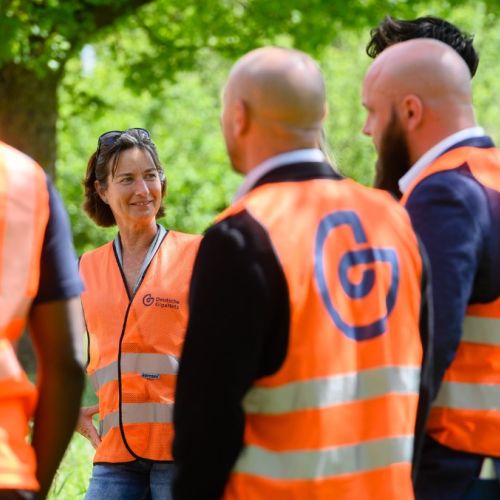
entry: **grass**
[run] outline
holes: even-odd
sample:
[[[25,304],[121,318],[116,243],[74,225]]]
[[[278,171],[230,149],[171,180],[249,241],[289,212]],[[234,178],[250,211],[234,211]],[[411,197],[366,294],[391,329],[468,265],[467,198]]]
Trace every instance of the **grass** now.
[[[67,450],[64,458],[53,481],[52,487],[48,495],[48,499],[75,500],[83,499],[87,489],[91,473],[94,450],[88,441],[79,434],[75,433]]]

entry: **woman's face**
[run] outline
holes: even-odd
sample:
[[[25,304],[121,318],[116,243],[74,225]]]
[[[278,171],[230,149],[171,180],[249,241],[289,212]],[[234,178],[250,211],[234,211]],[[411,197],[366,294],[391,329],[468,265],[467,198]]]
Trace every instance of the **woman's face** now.
[[[97,189],[103,201],[109,204],[119,228],[122,229],[128,226],[149,225],[155,221],[155,217],[160,207],[162,198],[160,177],[153,161],[148,152],[139,148],[132,148],[121,152],[114,177],[111,172],[111,165],[107,180],[107,187],[103,189],[100,185]]]

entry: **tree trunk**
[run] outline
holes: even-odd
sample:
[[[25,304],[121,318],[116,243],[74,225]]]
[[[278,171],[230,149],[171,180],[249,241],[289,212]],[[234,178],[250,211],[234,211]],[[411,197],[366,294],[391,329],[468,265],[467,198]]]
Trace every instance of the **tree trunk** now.
[[[56,147],[56,123],[58,114],[57,97],[57,88],[63,71],[47,72],[40,80],[33,71],[24,67],[9,62],[0,68],[0,139],[6,143],[18,149],[33,158],[53,177],[55,173]]]

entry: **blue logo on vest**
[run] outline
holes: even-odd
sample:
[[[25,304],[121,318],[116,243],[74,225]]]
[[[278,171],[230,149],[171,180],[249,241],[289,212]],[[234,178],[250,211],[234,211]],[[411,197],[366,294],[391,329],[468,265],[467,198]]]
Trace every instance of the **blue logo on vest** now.
[[[344,320],[335,306],[329,291],[325,275],[324,264],[324,247],[327,238],[332,231],[342,225],[350,226],[357,244],[367,244],[367,238],[359,217],[352,211],[337,211],[329,214],[320,221],[316,235],[314,262],[315,276],[323,302],[334,323],[345,335],[354,340],[359,341],[371,339],[383,334],[386,330],[388,317],[394,307],[399,283],[399,268],[396,252],[390,248],[371,248],[363,245],[363,249],[347,251],[342,257],[338,265],[338,273],[341,285],[345,293],[353,299],[360,299],[369,294],[375,284],[375,273],[373,269],[365,269],[359,283],[353,283],[349,280],[348,273],[350,268],[363,264],[371,264],[377,262],[385,262],[391,265],[391,283],[386,298],[386,314],[372,323],[361,325],[351,325]]]

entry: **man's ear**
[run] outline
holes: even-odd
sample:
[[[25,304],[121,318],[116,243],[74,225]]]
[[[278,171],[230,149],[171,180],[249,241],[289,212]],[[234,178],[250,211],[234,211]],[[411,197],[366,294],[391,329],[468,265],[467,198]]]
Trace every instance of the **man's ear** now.
[[[95,190],[98,194],[101,199],[104,203],[108,204],[107,198],[106,195],[106,190],[98,180],[95,180],[94,182],[94,186]]]
[[[408,131],[412,131],[416,129],[421,124],[423,117],[423,102],[418,96],[411,94],[404,97],[400,104],[400,120],[404,127]]]
[[[249,109],[247,105],[244,101],[240,99],[234,103],[233,116],[233,129],[234,135],[239,136],[245,134],[249,127],[250,119]]]

